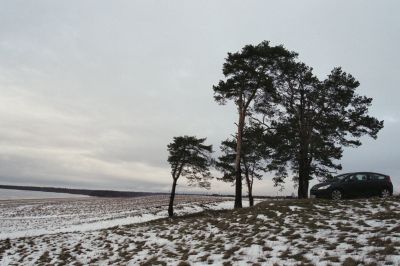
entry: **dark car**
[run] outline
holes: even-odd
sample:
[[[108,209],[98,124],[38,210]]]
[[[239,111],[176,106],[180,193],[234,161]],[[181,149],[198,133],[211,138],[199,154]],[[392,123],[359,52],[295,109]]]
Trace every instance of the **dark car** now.
[[[366,197],[376,196],[385,197],[391,196],[393,193],[393,187],[390,176],[382,174],[370,172],[357,172],[355,173],[348,173],[339,175],[325,182],[316,185],[312,187],[310,193],[311,197],[324,198],[330,198],[336,200],[343,198]]]

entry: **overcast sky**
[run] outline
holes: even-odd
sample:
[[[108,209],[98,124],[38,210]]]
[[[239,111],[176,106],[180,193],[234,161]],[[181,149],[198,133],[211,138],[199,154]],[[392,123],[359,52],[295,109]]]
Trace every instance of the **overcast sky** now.
[[[323,79],[334,66],[341,66],[360,81],[359,93],[374,98],[371,114],[385,121],[385,128],[381,131],[377,140],[363,139],[363,146],[357,149],[346,150],[342,161],[343,171],[375,171],[391,175],[398,192],[400,183],[399,113],[400,55],[400,1],[263,1],[97,1],[10,1],[0,2],[0,184],[39,185],[145,191],[169,191],[171,183],[166,147],[174,136],[188,134],[206,138],[219,151],[219,143],[235,131],[236,111],[232,105],[220,106],[213,100],[212,85],[222,78],[222,65],[227,53],[237,51],[247,44],[255,44],[268,39],[273,45],[282,44],[300,54],[300,60],[313,67],[316,75]],[[255,194],[276,195],[277,189],[273,187],[270,176],[266,175],[264,180],[255,184]],[[214,181],[211,192],[233,193],[233,186]],[[199,190],[188,188],[180,181],[178,192]],[[283,193],[288,194],[295,190],[289,180]]]

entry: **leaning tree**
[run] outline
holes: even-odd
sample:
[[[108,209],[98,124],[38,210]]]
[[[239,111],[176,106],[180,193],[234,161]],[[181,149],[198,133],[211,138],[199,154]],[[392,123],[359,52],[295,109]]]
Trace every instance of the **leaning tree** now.
[[[223,73],[226,79],[219,81],[218,85],[213,86],[215,100],[220,104],[224,104],[229,100],[235,103],[239,115],[237,126],[234,171],[235,169],[235,208],[242,208],[242,189],[241,160],[243,131],[246,124],[246,119],[252,115],[254,104],[260,100],[272,97],[274,90],[274,81],[279,79],[281,62],[297,56],[296,54],[288,51],[282,46],[270,46],[269,42],[265,41],[255,46],[251,45],[247,45],[239,52],[233,53],[229,53],[223,66]]]
[[[373,99],[355,93],[360,84],[354,77],[338,68],[333,69],[330,75],[323,82],[314,76],[311,68],[302,63],[291,61],[286,62],[284,77],[278,91],[277,101],[280,106],[279,116],[274,122],[274,131],[270,131],[270,138],[275,139],[274,146],[275,151],[274,160],[270,167],[282,170],[279,176],[275,178],[275,182],[283,182],[283,178],[287,175],[287,169],[295,173],[295,180],[298,185],[298,198],[308,198],[309,181],[315,177],[324,178],[342,167],[337,161],[342,157],[343,147],[356,147],[361,145],[359,138],[366,135],[376,139],[378,133],[383,127],[383,122],[368,115],[368,110]],[[263,112],[263,105],[258,105],[258,112]],[[266,113],[269,109],[266,104]]]
[[[212,145],[204,145],[206,138],[197,138],[194,136],[181,136],[173,138],[173,142],[167,146],[169,153],[168,161],[171,167],[171,173],[173,181],[170,198],[168,213],[171,218],[173,215],[173,206],[177,182],[181,176],[185,177],[189,182],[189,185],[198,185],[209,190],[210,184],[209,180],[212,178],[209,169],[212,163],[211,152],[212,154]]]

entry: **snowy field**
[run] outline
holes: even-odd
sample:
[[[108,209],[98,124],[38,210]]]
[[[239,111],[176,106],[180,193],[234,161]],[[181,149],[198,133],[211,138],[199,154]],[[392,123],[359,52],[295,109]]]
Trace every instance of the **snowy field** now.
[[[143,222],[167,217],[167,206],[169,201],[169,197],[164,195],[152,196],[129,198],[101,198],[97,197],[38,199],[0,200],[0,239],[13,238],[68,232],[97,230],[116,226]],[[175,212],[179,215],[202,211],[206,209],[223,209],[232,208],[233,204],[232,199],[212,197],[196,196],[183,196],[177,195],[175,203]]]
[[[96,199],[42,200],[20,201],[11,205],[3,200],[0,208],[2,220],[1,228],[4,240],[0,240],[0,265],[176,265],[297,265],[400,265],[400,197],[393,197],[387,200],[377,199],[345,200],[338,202],[323,200],[272,200],[261,202],[254,207],[237,210],[212,210],[232,207],[233,203],[223,198],[189,197],[180,196],[178,200],[177,209],[180,216],[172,219],[165,218],[166,212],[167,197],[155,197],[131,199]],[[33,232],[40,232],[40,222],[47,231],[43,236]],[[28,237],[15,236],[16,231],[24,232]],[[9,230],[14,222],[16,228]],[[143,217],[142,221],[133,217]],[[63,228],[69,228],[65,233]],[[200,213],[193,213],[206,209]]]

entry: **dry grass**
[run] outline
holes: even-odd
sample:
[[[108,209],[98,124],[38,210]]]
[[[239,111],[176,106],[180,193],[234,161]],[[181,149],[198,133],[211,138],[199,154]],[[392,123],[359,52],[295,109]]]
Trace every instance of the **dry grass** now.
[[[67,233],[51,237],[46,236],[42,237],[7,240],[0,243],[0,255],[9,252],[23,254],[39,252],[38,243],[46,243],[48,249],[39,256],[38,263],[47,264],[125,264],[130,263],[138,265],[190,265],[190,263],[232,265],[236,260],[249,265],[311,265],[321,263],[335,265],[359,265],[394,264],[396,260],[400,262],[400,232],[398,223],[400,212],[400,199],[392,198],[385,201],[379,199],[355,200],[336,202],[321,200],[297,200],[265,201],[251,208],[227,211],[208,211],[170,219],[165,219],[82,234]],[[27,255],[18,263],[26,265],[31,257]],[[81,240],[77,242],[71,241],[73,237]]]

